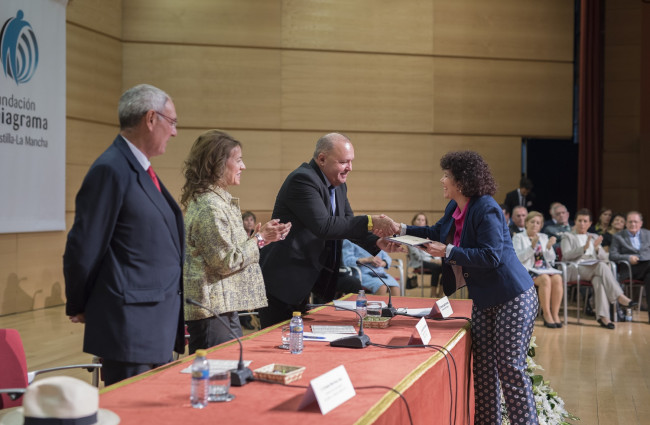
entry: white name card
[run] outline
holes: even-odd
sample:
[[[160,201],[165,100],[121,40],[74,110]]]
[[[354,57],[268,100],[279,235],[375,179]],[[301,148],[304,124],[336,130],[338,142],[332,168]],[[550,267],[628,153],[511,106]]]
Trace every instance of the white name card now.
[[[431,310],[430,317],[435,318],[445,318],[450,316],[453,314],[453,310],[447,297],[446,296],[436,301]]]
[[[356,395],[350,379],[344,366],[341,365],[310,381],[310,385],[301,402],[298,409],[302,409],[310,404],[315,400],[317,401],[322,414],[326,414]]]
[[[430,342],[431,338],[431,335],[425,318],[423,316],[418,322],[415,327],[418,333],[420,339],[422,343],[422,345],[426,345]]]

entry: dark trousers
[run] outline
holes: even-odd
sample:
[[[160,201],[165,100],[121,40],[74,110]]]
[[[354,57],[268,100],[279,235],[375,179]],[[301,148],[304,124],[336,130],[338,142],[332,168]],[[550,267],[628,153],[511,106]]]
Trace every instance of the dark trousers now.
[[[102,362],[102,370],[101,372],[104,378],[105,387],[126,379],[148,371],[163,365],[164,364],[145,364],[125,362],[103,359]],[[170,356],[170,361],[172,360]]]
[[[539,304],[535,288],[531,288],[508,302],[481,310],[474,306],[472,312],[472,345],[475,399],[475,425],[501,425],[501,415],[500,394],[502,390],[511,425],[538,425],[537,412],[530,379],[526,372],[529,345]]]
[[[648,307],[649,315],[649,321],[650,319],[650,261],[640,261],[636,264],[631,266],[632,270],[633,279],[642,281],[644,282],[646,298],[646,303]]]
[[[268,306],[259,310],[259,317],[262,329],[284,321],[290,320],[294,311],[299,311],[304,313],[307,300],[300,304],[296,305],[290,305],[267,294],[268,302]]]
[[[211,317],[203,319],[187,321],[187,327],[189,335],[189,341],[188,346],[189,354],[193,354],[198,349],[206,349],[220,344],[233,339],[233,333],[239,337],[243,335],[237,311],[220,314],[220,318],[216,317]]]
[[[441,274],[442,270],[442,266],[438,264],[431,262],[424,261],[422,264],[423,269],[429,271],[431,275],[431,281],[430,283],[432,287],[438,286],[439,282],[439,278]]]

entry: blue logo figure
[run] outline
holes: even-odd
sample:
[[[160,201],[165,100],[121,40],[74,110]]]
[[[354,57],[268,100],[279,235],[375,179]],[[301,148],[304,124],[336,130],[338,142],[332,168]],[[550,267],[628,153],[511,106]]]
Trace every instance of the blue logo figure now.
[[[16,17],[6,21],[0,34],[0,56],[2,63],[4,74],[15,81],[17,85],[26,83],[31,79],[35,72],[38,64],[38,46],[36,38],[31,26],[27,21],[23,20],[24,14],[22,10],[18,10]]]

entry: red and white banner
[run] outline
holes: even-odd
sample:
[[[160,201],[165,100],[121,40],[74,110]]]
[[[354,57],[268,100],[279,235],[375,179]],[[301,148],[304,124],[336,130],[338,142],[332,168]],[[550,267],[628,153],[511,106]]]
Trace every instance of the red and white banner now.
[[[66,12],[67,0],[1,0],[0,9],[0,233],[9,233],[65,230],[65,169],[66,121]]]

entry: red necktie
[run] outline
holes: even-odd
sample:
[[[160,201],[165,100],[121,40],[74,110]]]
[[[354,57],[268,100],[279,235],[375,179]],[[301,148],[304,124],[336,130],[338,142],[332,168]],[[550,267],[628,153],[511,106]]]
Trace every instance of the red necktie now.
[[[152,167],[150,166],[147,170],[147,172],[153,181],[158,190],[161,191],[160,185],[156,175]]]

